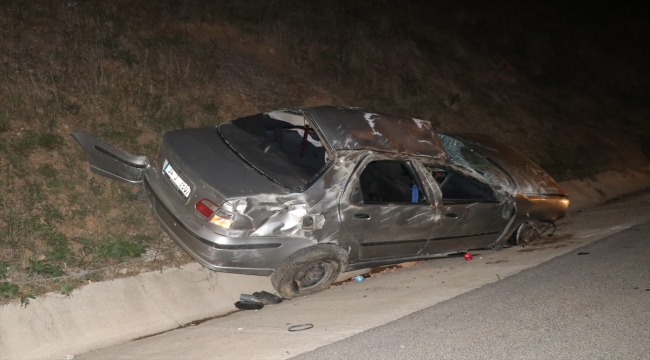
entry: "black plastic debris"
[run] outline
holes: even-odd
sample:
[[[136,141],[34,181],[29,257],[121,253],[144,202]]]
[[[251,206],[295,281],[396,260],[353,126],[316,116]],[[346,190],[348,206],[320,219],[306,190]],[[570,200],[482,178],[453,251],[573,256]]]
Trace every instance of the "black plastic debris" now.
[[[260,291],[262,292],[256,292],[251,295],[254,297],[255,301],[261,302],[266,305],[271,304],[278,304],[282,302],[282,298],[274,294],[264,291]]]
[[[274,294],[265,291],[257,292],[251,294],[240,294],[240,301],[236,302],[235,305],[238,309],[246,310],[261,309],[264,305],[273,304],[277,304],[282,302],[282,298]]]
[[[235,303],[235,305],[238,309],[245,310],[255,310],[262,309],[265,305],[260,302],[240,301],[239,301]]]
[[[577,255],[588,255],[591,253],[589,252],[581,252],[577,253]]]
[[[307,323],[309,324],[305,324],[295,325],[288,328],[288,331],[293,332],[302,331],[310,329],[314,327],[314,326],[315,325]]]

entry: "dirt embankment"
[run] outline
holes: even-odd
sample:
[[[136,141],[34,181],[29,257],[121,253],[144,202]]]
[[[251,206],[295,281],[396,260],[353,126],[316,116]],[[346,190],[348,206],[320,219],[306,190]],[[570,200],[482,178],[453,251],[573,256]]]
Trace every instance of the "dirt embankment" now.
[[[497,12],[478,3],[470,7],[409,3],[377,4],[354,2],[315,4],[287,0],[274,2],[182,1],[9,1],[0,2],[0,198],[0,298],[28,300],[30,296],[54,289],[67,293],[80,284],[189,261],[161,232],[148,213],[147,204],[138,201],[137,190],[89,174],[84,156],[69,134],[73,131],[86,131],[133,153],[154,156],[161,133],[178,128],[215,124],[244,115],[279,107],[331,104],[359,106],[428,119],[441,131],[486,133],[521,150],[560,180],[591,175],[606,168],[634,168],[645,162],[650,149],[647,81],[635,56],[612,57],[609,50],[595,47],[589,31],[594,25],[533,19],[537,10],[521,10],[516,4]],[[127,262],[146,255],[151,261],[130,266]],[[616,51],[626,52],[627,47],[610,39]],[[502,21],[516,13],[519,21]]]

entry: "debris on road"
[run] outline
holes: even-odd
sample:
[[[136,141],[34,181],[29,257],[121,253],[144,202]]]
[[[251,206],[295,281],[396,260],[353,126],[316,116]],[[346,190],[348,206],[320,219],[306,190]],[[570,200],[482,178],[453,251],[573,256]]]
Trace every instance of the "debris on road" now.
[[[307,324],[295,325],[288,328],[288,331],[293,332],[302,331],[310,329],[314,327],[314,325],[309,323]]]
[[[468,252],[464,254],[464,259],[467,261],[469,261],[473,259],[473,255],[470,253]]]
[[[264,291],[260,291],[262,292],[256,292],[252,294],[252,295],[255,300],[256,301],[261,302],[266,305],[273,304],[278,304],[282,302],[282,298],[274,294]]]
[[[260,302],[243,301],[239,301],[235,303],[235,307],[236,307],[241,310],[256,310],[264,308],[264,304]]]
[[[485,263],[487,264],[496,264],[508,262],[508,260],[505,260],[501,259],[499,260],[488,262]]]
[[[235,305],[238,309],[247,310],[255,310],[260,309],[264,307],[264,305],[274,304],[278,304],[282,302],[282,298],[274,294],[265,291],[257,292],[251,294],[240,294],[240,301],[236,302]]]
[[[360,275],[358,276],[356,276],[353,278],[355,282],[360,282],[364,281],[365,277],[364,279],[364,276]]]

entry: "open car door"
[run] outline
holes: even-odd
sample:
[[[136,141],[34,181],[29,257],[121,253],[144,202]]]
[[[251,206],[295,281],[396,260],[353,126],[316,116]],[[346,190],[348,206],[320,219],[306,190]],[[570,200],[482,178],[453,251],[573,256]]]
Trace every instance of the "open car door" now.
[[[132,155],[113,146],[103,142],[85,133],[80,132],[76,132],[71,135],[77,140],[84,150],[90,163],[91,171],[100,175],[116,180],[132,184],[138,184],[143,182],[143,172],[149,164],[147,157]]]

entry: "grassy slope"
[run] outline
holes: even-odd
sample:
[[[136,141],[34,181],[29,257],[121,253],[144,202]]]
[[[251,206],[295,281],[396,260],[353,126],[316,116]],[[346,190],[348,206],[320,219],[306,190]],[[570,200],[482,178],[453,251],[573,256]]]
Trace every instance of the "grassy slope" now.
[[[647,161],[642,151],[650,152],[647,78],[638,73],[644,57],[603,34],[594,33],[592,23],[541,22],[534,17],[547,9],[525,10],[511,4],[404,5],[391,2],[335,2],[316,4],[289,0],[232,2],[194,1],[0,1],[0,201],[0,297],[17,298],[57,289],[66,294],[81,283],[182,263],[189,260],[161,233],[135,189],[90,174],[84,156],[69,134],[73,131],[87,131],[131,152],[154,156],[161,133],[172,129],[218,123],[231,118],[278,107],[327,104],[356,105],[429,119],[441,130],[452,132],[481,132],[513,144],[560,179],[587,175],[612,166],[634,167]],[[154,261],[123,263],[146,253],[150,255],[165,253]],[[592,43],[593,38],[609,42],[611,51],[604,51]],[[623,62],[611,53],[633,53]],[[63,273],[80,275],[52,280]]]

